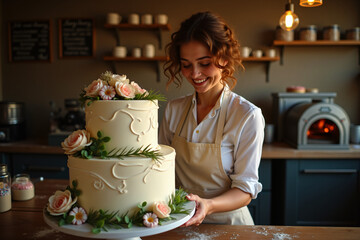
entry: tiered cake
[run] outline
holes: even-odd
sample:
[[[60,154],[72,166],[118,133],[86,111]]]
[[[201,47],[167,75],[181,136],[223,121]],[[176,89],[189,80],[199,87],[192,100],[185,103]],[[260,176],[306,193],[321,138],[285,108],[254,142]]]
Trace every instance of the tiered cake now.
[[[151,206],[155,202],[162,201],[166,203],[175,192],[175,150],[171,147],[158,144],[158,100],[143,100],[150,94],[142,89],[135,83],[130,83],[126,76],[112,75],[107,74],[101,79],[95,81],[85,89],[82,96],[86,101],[85,107],[86,125],[86,130],[77,130],[83,132],[72,137],[70,136],[61,144],[68,155],[68,164],[70,176],[70,183],[76,180],[81,193],[77,200],[80,206],[87,211],[100,209],[111,212],[118,212],[119,215],[130,214],[136,210],[138,205],[145,201]],[[74,143],[83,141],[84,149],[78,149]],[[103,148],[98,146],[96,150],[96,141],[103,138]],[[114,86],[104,90],[105,85]]]

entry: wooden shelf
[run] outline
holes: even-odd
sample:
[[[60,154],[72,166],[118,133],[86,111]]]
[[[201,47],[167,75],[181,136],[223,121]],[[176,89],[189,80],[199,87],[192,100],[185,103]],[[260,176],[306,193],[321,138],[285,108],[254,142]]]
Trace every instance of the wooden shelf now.
[[[149,24],[151,25],[145,24],[130,24],[125,23],[121,24],[114,25],[110,24],[105,24],[104,27],[107,28],[113,28],[127,30],[155,30],[159,29],[166,30],[170,30],[171,28],[169,24]]]
[[[360,41],[350,40],[330,41],[326,40],[310,41],[294,40],[296,41],[283,41],[275,40],[273,43],[274,46],[360,46]]]
[[[308,47],[317,46],[315,47],[324,46],[358,46],[359,50],[359,65],[360,63],[360,41],[352,40],[347,40],[331,41],[327,40],[307,41],[300,40],[288,41],[284,41],[274,40],[272,45],[280,47],[280,64],[283,65],[283,55],[284,49],[285,47],[298,46],[310,46]]]
[[[151,58],[143,57],[137,57],[139,58],[133,57],[126,57],[122,58],[111,56],[104,56],[104,61],[166,61],[167,59],[167,57],[165,56],[156,56]]]
[[[260,58],[252,57],[243,58],[241,59],[245,62],[270,62],[279,61],[280,59],[280,57],[278,56],[276,57],[271,58],[269,57],[262,57]]]

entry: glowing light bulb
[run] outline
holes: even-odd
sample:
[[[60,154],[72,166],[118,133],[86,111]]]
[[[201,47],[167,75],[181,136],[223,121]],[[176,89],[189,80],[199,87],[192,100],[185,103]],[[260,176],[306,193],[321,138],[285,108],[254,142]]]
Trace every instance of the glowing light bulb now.
[[[290,31],[295,29],[299,24],[299,19],[297,15],[295,14],[293,10],[294,8],[293,4],[289,3],[287,4],[286,5],[286,10],[284,14],[280,17],[279,23],[281,28],[287,31]]]
[[[321,6],[323,1],[321,0],[300,0],[300,6],[305,7],[314,7]]]

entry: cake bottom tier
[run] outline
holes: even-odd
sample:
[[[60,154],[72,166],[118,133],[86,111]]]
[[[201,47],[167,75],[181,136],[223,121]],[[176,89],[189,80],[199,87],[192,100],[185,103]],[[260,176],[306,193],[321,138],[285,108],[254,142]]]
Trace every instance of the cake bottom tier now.
[[[78,189],[82,192],[78,199],[78,203],[88,212],[91,210],[101,210],[112,212],[118,211],[119,215],[127,214],[132,215],[138,209],[137,206],[145,200],[150,207],[155,201],[164,201],[167,203],[171,196],[175,191],[175,150],[169,146],[159,145],[162,156],[160,161],[155,161],[149,158],[133,157],[127,157],[123,159],[86,159],[69,156],[68,163],[70,179],[70,183],[76,179],[78,183]]]

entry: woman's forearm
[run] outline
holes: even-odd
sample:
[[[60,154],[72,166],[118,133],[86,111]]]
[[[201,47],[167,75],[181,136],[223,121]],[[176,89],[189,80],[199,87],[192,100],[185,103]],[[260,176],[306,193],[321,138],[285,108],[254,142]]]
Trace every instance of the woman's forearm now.
[[[224,212],[234,210],[248,205],[251,201],[251,194],[245,192],[237,188],[231,188],[230,190],[214,198],[210,199],[208,199],[208,214],[219,212]]]

